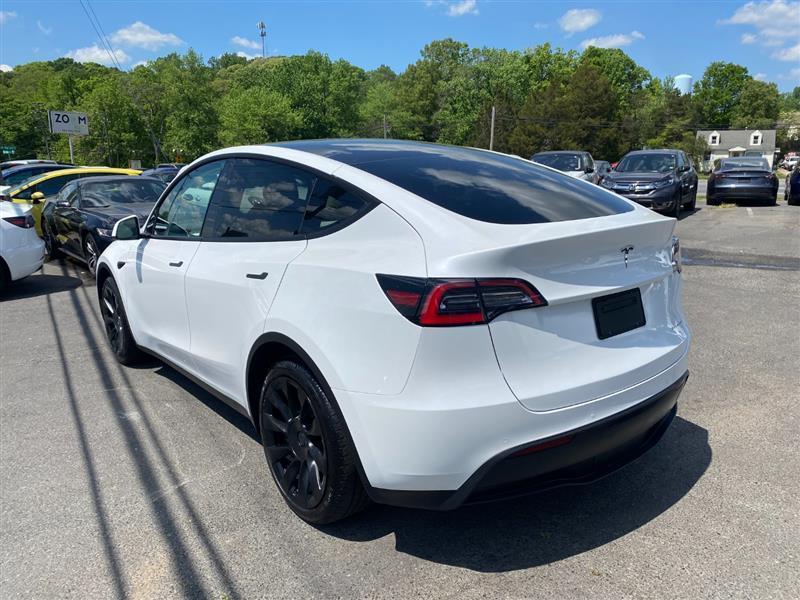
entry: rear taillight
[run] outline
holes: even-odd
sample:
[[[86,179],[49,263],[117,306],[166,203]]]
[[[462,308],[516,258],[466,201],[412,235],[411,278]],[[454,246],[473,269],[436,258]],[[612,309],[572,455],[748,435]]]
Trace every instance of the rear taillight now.
[[[22,216],[7,217],[3,219],[3,220],[12,224],[18,227],[25,228],[32,228],[35,226],[35,222],[33,216],[29,214]]]
[[[429,279],[378,274],[377,279],[386,296],[400,313],[411,321],[422,326],[450,326],[484,324],[509,311],[546,306],[547,302],[534,286],[520,279],[482,279]]]

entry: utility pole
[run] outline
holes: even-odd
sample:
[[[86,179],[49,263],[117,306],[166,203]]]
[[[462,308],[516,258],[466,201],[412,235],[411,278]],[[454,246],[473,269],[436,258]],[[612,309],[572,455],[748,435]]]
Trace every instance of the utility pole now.
[[[68,139],[70,156],[70,162],[73,166],[75,164],[74,157],[73,146],[72,135],[68,135]]]
[[[266,57],[266,48],[265,44],[266,32],[266,26],[263,21],[259,21],[257,25],[262,42],[262,57]]]
[[[387,139],[388,135],[386,114],[384,114],[383,117],[383,135],[384,139]]]
[[[489,150],[493,150],[495,127],[496,108],[493,104],[491,111],[490,139],[489,142]]]

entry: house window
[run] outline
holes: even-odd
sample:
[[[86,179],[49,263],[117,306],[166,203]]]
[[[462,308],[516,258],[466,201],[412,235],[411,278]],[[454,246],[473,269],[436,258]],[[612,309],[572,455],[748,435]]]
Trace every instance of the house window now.
[[[763,137],[760,131],[756,131],[751,134],[750,143],[751,146],[760,146],[762,142],[762,137]]]
[[[708,135],[708,144],[711,146],[719,146],[720,134],[715,131]]]

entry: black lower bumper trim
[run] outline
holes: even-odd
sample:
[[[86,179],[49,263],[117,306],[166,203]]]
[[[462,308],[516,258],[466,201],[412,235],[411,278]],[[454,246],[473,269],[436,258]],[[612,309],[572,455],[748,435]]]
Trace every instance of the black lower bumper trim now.
[[[670,425],[677,411],[677,399],[689,375],[687,371],[673,384],[661,392],[631,408],[579,429],[565,432],[553,438],[538,440],[510,449],[491,459],[481,467],[457,490],[431,491],[409,491],[368,488],[369,495],[376,502],[404,507],[446,510],[462,505],[500,500],[569,485],[587,484],[606,476],[633,461],[655,445]],[[518,455],[519,450],[570,435],[572,439],[567,443],[528,454]]]

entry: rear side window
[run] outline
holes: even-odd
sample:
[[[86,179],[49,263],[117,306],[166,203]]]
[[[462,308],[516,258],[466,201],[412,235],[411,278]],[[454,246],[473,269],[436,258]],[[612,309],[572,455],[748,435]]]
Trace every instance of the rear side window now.
[[[341,185],[320,178],[314,186],[313,193],[308,204],[307,210],[303,221],[302,232],[306,234],[314,234],[328,230],[351,221],[368,209],[372,205],[368,201],[345,189]]]
[[[49,197],[57,194],[64,185],[78,177],[78,175],[72,174],[52,178],[44,181],[36,186],[36,191],[43,193],[47,197]]]
[[[463,216],[481,221],[500,224],[529,224],[573,220],[613,215],[634,210],[624,200],[599,188],[524,160],[508,156],[464,148],[445,147],[440,151],[438,146],[430,145],[422,152],[402,153],[380,160],[380,152],[375,152],[376,159],[353,165],[386,180],[446,209]],[[572,156],[578,165],[580,157]]]
[[[309,172],[290,166],[257,159],[238,158],[229,160],[212,199],[203,233],[204,239],[264,241],[287,240],[295,237],[301,229],[304,214],[315,176]]]

